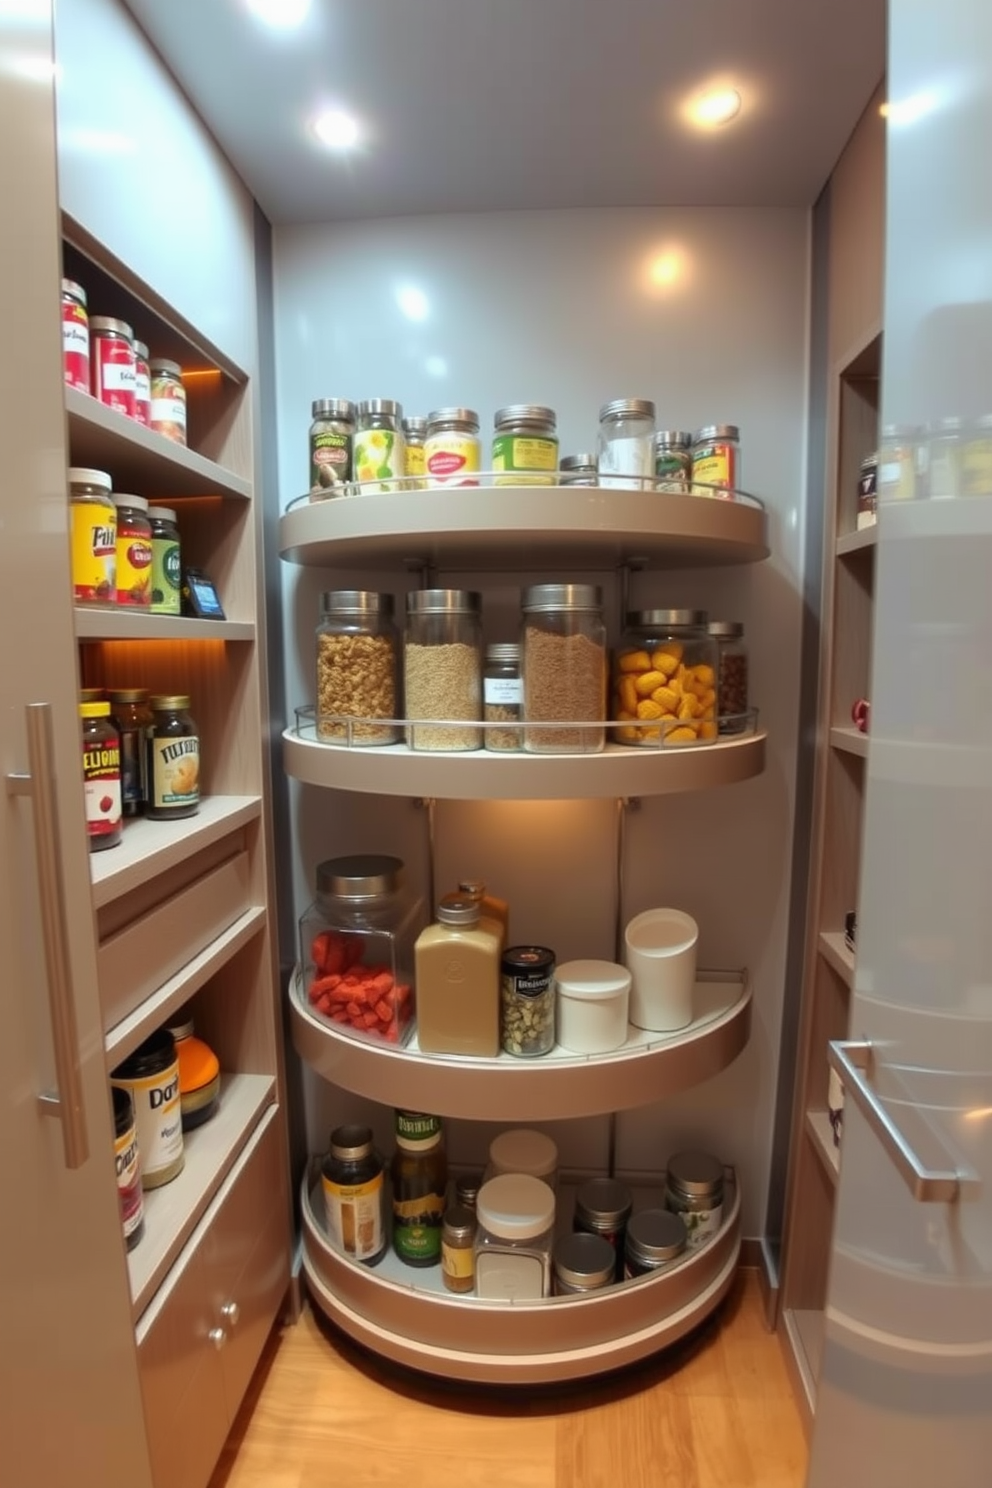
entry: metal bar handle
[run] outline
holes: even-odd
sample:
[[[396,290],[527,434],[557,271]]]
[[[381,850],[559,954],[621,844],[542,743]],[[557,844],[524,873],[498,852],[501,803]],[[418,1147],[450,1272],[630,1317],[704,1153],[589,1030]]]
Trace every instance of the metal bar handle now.
[[[957,1201],[973,1182],[968,1175],[951,1166],[944,1169],[931,1169],[923,1162],[900,1131],[870,1083],[876,1064],[874,1047],[867,1041],[831,1041],[828,1045],[828,1061],[840,1078],[847,1094],[851,1096],[898,1170],[916,1201],[937,1203]]]
[[[38,1095],[39,1105],[44,1114],[57,1116],[61,1120],[65,1166],[75,1170],[87,1162],[89,1152],[82,1084],[80,1052],[71,971],[72,963],[66,917],[54,765],[54,734],[51,704],[39,703],[25,706],[30,775],[12,775],[7,778],[8,793],[30,795],[33,802],[38,885],[57,1091]]]

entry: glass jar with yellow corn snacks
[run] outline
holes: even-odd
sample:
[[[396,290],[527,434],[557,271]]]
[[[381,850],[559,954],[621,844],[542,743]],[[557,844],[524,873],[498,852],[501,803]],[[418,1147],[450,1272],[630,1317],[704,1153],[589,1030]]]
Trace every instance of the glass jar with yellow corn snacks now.
[[[627,612],[625,631],[614,654],[610,694],[610,718],[622,725],[610,731],[615,742],[626,745],[648,747],[674,747],[713,744],[718,735],[717,685],[718,671],[718,646],[707,630],[708,616],[704,610],[657,610]]]

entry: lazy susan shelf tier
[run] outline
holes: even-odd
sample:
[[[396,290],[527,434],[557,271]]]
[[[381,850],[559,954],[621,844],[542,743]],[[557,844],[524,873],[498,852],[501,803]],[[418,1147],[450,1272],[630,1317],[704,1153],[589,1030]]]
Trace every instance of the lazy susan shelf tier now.
[[[740,1250],[740,1193],[736,1181],[727,1185],[723,1223],[711,1241],[663,1271],[583,1296],[565,1296],[511,1303],[459,1296],[443,1291],[438,1268],[413,1272],[388,1254],[376,1269],[351,1261],[331,1246],[307,1179],[302,1186],[303,1264],[313,1302],[354,1340],[395,1362],[441,1377],[506,1384],[550,1382],[596,1376],[643,1359],[684,1337],[717,1307],[733,1282]]]
[[[509,800],[554,800],[649,796],[703,789],[735,783],[761,774],[764,768],[766,733],[759,732],[699,747],[647,749],[608,745],[602,753],[563,755],[476,751],[448,753],[410,750],[404,745],[342,748],[302,737],[292,728],[283,732],[283,761],[286,774],[302,783],[369,794],[454,800],[494,799]]]
[[[541,1058],[517,1059],[505,1053],[490,1059],[443,1057],[421,1053],[415,1035],[405,1047],[353,1038],[310,1009],[298,970],[291,982],[290,1005],[293,1044],[302,1059],[323,1078],[352,1093],[388,1105],[431,1111],[444,1117],[501,1122],[510,1111],[516,1121],[556,1120],[633,1109],[674,1095],[705,1081],[729,1066],[747,1044],[751,1019],[751,986],[746,971],[700,971],[694,994],[694,1019],[685,1029],[667,1035],[629,1027],[627,1042],[620,1049],[605,1055],[577,1055],[559,1047]]]
[[[423,491],[346,496],[316,502],[302,501],[288,509],[280,520],[280,552],[283,559],[304,565],[360,570],[390,565],[491,572],[533,570],[536,560],[553,560],[556,569],[601,570],[626,562],[666,568],[685,568],[758,562],[769,556],[766,513],[754,499],[729,501],[669,493],[593,488],[534,487]]]

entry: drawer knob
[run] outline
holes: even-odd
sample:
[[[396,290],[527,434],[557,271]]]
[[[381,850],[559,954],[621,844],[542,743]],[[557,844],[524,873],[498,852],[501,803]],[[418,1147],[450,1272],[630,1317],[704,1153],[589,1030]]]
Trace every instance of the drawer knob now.
[[[217,1350],[223,1348],[227,1340],[227,1336],[226,1332],[223,1328],[217,1327],[210,1330],[207,1337]]]
[[[223,1304],[220,1309],[222,1317],[232,1326],[236,1326],[240,1318],[240,1309],[238,1304],[234,1301],[230,1301]]]

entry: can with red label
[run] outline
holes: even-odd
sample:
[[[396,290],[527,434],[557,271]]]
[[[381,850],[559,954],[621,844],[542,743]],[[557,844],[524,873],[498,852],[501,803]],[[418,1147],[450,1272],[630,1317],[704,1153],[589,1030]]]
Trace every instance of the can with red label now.
[[[116,508],[111,494],[112,480],[108,472],[78,467],[69,468],[72,570],[74,600],[76,604],[113,604],[116,599]]]
[[[478,486],[480,465],[479,415],[467,408],[444,408],[431,413],[428,418],[425,451],[426,482],[427,486]]]
[[[151,415],[151,385],[148,348],[143,342],[135,340],[134,344],[135,362],[135,396],[134,419],[146,427],[150,425]]]
[[[110,317],[95,316],[90,320],[92,391],[97,399],[129,417],[135,417],[135,358],[132,329],[127,323]]]
[[[78,710],[81,723],[85,813],[90,850],[99,851],[118,845],[122,837],[122,804],[119,732],[110,719],[111,707],[110,702],[79,703]]]
[[[63,278],[61,283],[64,377],[65,384],[76,388],[86,393],[90,393],[90,338],[86,291],[72,280]]]
[[[115,494],[113,498],[116,510],[116,598],[118,605],[150,609],[152,593],[152,566],[153,556],[151,523],[148,516],[149,502],[138,495]]]

